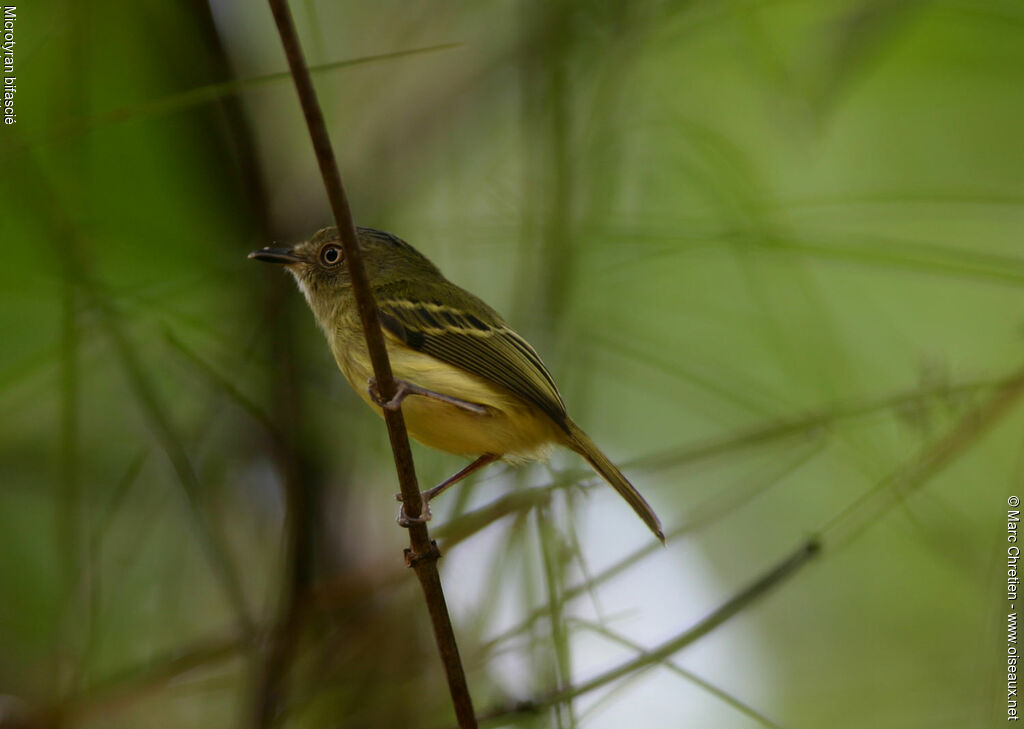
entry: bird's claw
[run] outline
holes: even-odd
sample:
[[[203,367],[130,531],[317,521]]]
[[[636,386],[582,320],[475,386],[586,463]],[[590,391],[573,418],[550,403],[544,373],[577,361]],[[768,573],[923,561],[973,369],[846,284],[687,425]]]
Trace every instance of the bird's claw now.
[[[402,503],[396,521],[401,527],[408,528],[415,524],[423,524],[429,521],[432,517],[431,511],[429,506],[429,502],[425,497],[422,501],[421,513],[417,517],[412,517],[407,514],[405,510],[405,504],[401,494],[396,494],[396,499]]]
[[[375,377],[371,377],[368,381],[368,393],[371,400],[377,405],[383,409],[395,411],[399,409],[404,399],[410,395],[417,395],[453,405],[467,411],[480,415],[486,415],[488,411],[485,406],[423,388],[401,379],[394,379],[396,388],[394,396],[388,400],[384,400],[380,393]]]
[[[405,386],[405,382],[401,380],[396,380],[396,391],[393,397],[387,401],[383,399],[378,388],[375,377],[371,377],[368,381],[367,389],[370,398],[375,404],[384,409],[394,411],[399,409],[402,402],[410,392]]]

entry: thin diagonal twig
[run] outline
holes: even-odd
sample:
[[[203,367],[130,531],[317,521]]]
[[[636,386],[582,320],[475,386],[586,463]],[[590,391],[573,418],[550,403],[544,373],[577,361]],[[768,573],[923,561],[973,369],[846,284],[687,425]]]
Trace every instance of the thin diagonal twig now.
[[[920,453],[840,512],[789,555],[751,584],[695,625],[651,650],[606,671],[581,684],[550,693],[537,701],[522,702],[511,708],[499,708],[481,715],[481,721],[488,721],[517,713],[535,713],[553,704],[568,701],[658,663],[706,635],[774,588],[796,574],[826,547],[833,551],[853,541],[890,509],[928,481],[975,444],[1013,409],[1024,395],[1024,370],[1002,381],[986,401],[966,414],[943,438]]]
[[[332,148],[324,119],[286,0],[269,0],[300,101],[339,234],[377,385],[384,400],[394,397],[396,389],[371,288],[362,260],[351,212]],[[445,669],[459,727],[477,727],[472,704],[436,564],[439,554],[424,523],[414,523],[409,527],[410,549],[406,552],[407,562],[414,570],[422,586],[437,643]],[[400,410],[385,410],[384,414],[404,504],[408,513],[422,513],[422,504],[404,419]]]
[[[915,459],[894,472],[845,508],[822,527],[819,533],[828,538],[830,548],[849,543],[892,507],[900,503],[912,492],[951,463],[1010,412],[1024,394],[1024,371],[1020,371],[1005,380],[984,403],[967,413],[949,433]]]
[[[821,451],[822,444],[818,443],[802,449],[784,462],[761,474],[758,480],[752,484],[747,483],[743,489],[732,488],[698,505],[689,518],[670,531],[666,536],[666,542],[671,543],[688,533],[697,530],[723,516],[745,500],[779,483],[809,461]],[[620,575],[643,559],[659,552],[662,548],[659,543],[645,545],[617,561],[592,578],[564,590],[563,600],[569,602]],[[523,621],[493,637],[481,646],[481,652],[486,653],[526,630],[535,622],[545,616],[545,607],[539,607],[531,612]]]
[[[120,107],[91,117],[73,119],[59,123],[36,134],[27,135],[25,145],[64,139],[79,134],[84,134],[107,125],[176,113],[288,79],[291,75],[287,72],[280,72],[210,84],[130,106]],[[372,55],[322,64],[311,68],[312,73],[323,73],[418,55],[454,49],[462,45],[456,42]]]
[[[798,571],[820,552],[820,544],[817,539],[811,538],[767,572],[695,625],[651,650],[643,653],[582,683],[552,693],[537,702],[524,702],[514,707],[497,709],[482,716],[481,720],[490,720],[526,711],[535,712],[547,706],[569,701],[639,671],[661,663],[683,648],[706,635],[757,600]]]
[[[667,669],[693,683],[759,724],[770,729],[783,729],[780,725],[747,703],[729,693],[712,683],[700,677],[671,660],[667,659],[662,663]],[[641,645],[616,632],[611,630],[604,626],[585,621],[574,619],[573,623],[604,637],[637,653],[641,653],[645,650]]]

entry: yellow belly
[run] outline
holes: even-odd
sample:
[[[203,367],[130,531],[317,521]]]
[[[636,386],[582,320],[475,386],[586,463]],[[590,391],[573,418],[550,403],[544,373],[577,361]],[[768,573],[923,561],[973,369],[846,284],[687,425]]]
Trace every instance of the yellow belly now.
[[[387,345],[394,376],[425,389],[484,406],[487,410],[486,415],[472,412],[458,406],[423,396],[411,395],[402,402],[402,410],[409,434],[421,443],[442,451],[472,457],[487,453],[499,455],[508,460],[530,460],[546,458],[552,446],[564,440],[563,432],[543,411],[504,388],[387,338]],[[380,415],[382,410],[370,398],[367,387],[372,371],[365,351],[350,350],[333,352],[339,367],[355,391]]]

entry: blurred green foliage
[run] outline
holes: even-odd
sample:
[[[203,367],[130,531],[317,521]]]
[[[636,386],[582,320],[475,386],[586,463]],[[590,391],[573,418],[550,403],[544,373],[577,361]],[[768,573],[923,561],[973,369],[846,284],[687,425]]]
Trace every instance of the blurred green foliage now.
[[[576,419],[628,470],[677,536],[659,551],[608,489],[512,490],[586,479],[570,457],[511,474],[498,467],[437,506],[437,527],[452,540],[442,568],[475,699],[482,714],[577,685],[686,629],[820,531],[824,549],[817,559],[665,665],[561,705],[511,713],[494,723],[519,726],[984,727],[1003,720],[1004,504],[1024,483],[1021,406],[1009,379],[1022,368],[1021,286],[1024,282],[1024,8],[1015,0],[920,0],[405,3],[295,1],[293,5],[315,75],[357,221],[400,234],[505,314],[544,354]],[[346,389],[293,285],[244,259],[249,249],[305,237],[329,219],[294,92],[285,65],[268,9],[260,4],[44,1],[17,7],[18,125],[0,129],[0,332],[0,724],[50,726],[445,726],[452,718],[421,599],[399,562],[405,535],[393,525],[395,482],[382,424]],[[430,484],[462,464],[417,446],[420,480]],[[511,512],[482,530],[464,515],[493,503]],[[848,510],[874,488],[890,509]]]

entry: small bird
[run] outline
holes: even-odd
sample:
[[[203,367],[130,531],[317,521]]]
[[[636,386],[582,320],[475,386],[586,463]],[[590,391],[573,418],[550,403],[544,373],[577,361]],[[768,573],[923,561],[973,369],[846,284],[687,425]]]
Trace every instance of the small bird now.
[[[378,309],[398,393],[384,403],[374,382],[372,367],[337,229],[331,226],[291,249],[267,247],[249,254],[249,258],[283,265],[295,278],[327,340],[337,364],[354,390],[375,410],[401,408],[410,434],[422,443],[439,450],[476,459],[471,464],[424,494],[424,512],[415,518],[400,512],[400,524],[429,519],[429,500],[473,472],[499,459],[514,463],[547,458],[553,446],[560,445],[579,453],[625,500],[663,543],[664,537],[658,517],[638,491],[570,417],[552,377],[531,345],[513,330],[498,313],[474,295],[447,280],[432,262],[399,237],[373,228],[357,227],[359,247]]]

